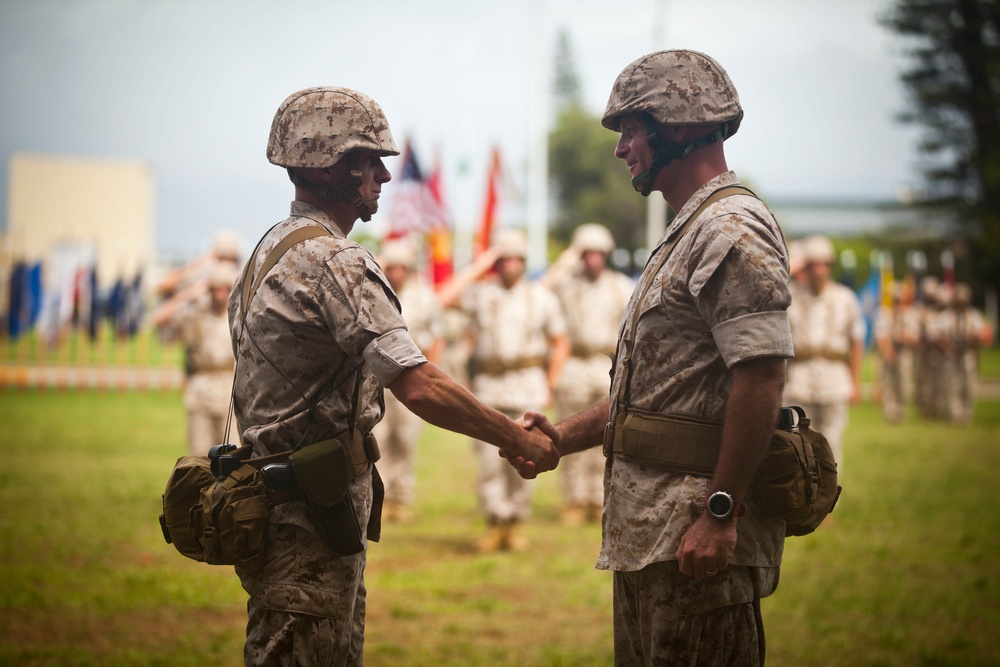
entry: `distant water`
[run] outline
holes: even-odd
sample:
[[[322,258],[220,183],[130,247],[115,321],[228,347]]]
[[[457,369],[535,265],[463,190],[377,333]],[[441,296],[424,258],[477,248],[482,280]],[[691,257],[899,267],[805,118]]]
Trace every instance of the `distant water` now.
[[[794,238],[810,234],[821,233],[833,236],[841,236],[883,232],[893,229],[922,227],[926,232],[929,221],[915,208],[886,204],[862,203],[769,203],[787,237]]]

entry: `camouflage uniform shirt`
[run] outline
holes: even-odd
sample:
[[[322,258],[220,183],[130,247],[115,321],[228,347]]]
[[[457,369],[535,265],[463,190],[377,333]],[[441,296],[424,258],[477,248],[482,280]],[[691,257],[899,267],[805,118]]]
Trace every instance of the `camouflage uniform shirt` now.
[[[257,457],[348,434],[355,411],[354,398],[360,371],[358,431],[367,435],[382,416],[383,388],[403,370],[427,361],[408,334],[396,297],[378,264],[365,248],[346,238],[334,222],[320,210],[301,201],[292,202],[292,215],[265,235],[256,257],[256,270],[279,240],[298,227],[321,225],[332,234],[303,241],[288,250],[264,279],[249,306],[245,326],[241,318],[239,285],[232,291],[229,307],[232,339],[238,355],[235,410],[244,444],[252,445]],[[370,475],[361,475],[352,482],[351,491],[364,526],[371,492]],[[298,503],[277,506],[272,512],[272,522],[304,523],[304,528],[311,529],[306,513],[294,510]]]
[[[735,195],[710,205],[685,233],[643,296],[637,288],[622,319],[626,323],[635,312],[639,313],[627,405],[642,410],[722,422],[732,378],[731,366],[757,357],[792,357],[792,343],[786,311],[789,304],[787,252],[779,225],[765,205],[751,196]],[[656,562],[673,561],[682,536],[705,509],[708,478],[662,471],[613,457],[606,468],[602,547],[597,568],[634,572]],[[773,567],[780,564],[784,533],[784,522],[762,520],[751,505],[749,514],[738,521],[738,541],[731,562],[735,565]],[[738,182],[730,171],[703,185],[682,208],[655,251],[650,267],[665,244],[714,190]],[[626,371],[620,362],[613,368],[611,420],[617,415],[616,400]]]

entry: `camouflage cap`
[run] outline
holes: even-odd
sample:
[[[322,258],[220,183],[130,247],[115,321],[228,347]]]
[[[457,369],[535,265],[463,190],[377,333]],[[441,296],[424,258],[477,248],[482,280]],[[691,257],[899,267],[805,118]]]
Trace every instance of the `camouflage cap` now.
[[[217,287],[222,288],[231,289],[239,276],[240,272],[236,265],[232,262],[218,261],[210,270],[206,278],[207,287],[213,288]]]
[[[506,228],[499,231],[494,238],[493,247],[499,258],[512,257],[526,259],[528,249],[527,240],[524,232],[519,229],[511,228]]]
[[[403,266],[411,269],[416,263],[416,251],[412,244],[406,240],[402,239],[386,239],[382,244],[378,256],[378,262],[382,267],[395,266]]]
[[[802,239],[802,253],[804,258],[807,263],[822,263],[833,264],[836,259],[836,252],[832,243],[828,237],[816,234]]]
[[[580,252],[591,251],[601,252],[606,254],[612,252],[616,246],[615,242],[610,232],[605,226],[595,223],[585,223],[575,229],[573,234],[571,245]]]
[[[287,98],[279,107],[273,119],[267,147],[267,158],[273,164],[285,167],[322,168],[333,166],[345,155],[356,150],[370,150],[381,156],[400,154],[391,135],[387,120],[381,108],[371,97],[350,89],[335,87],[314,87],[298,91]]]
[[[620,132],[620,116],[631,113],[646,112],[656,121],[662,124],[692,124],[729,123],[727,137],[735,134],[744,115],[736,89],[725,70],[713,59],[703,53],[687,50],[667,50],[653,53],[639,58],[626,67],[616,79],[601,123],[608,129]]]

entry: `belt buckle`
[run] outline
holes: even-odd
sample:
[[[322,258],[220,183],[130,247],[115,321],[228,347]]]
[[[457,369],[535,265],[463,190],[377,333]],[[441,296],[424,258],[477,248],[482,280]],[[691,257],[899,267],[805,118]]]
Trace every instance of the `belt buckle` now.
[[[614,436],[614,425],[610,420],[606,425],[604,431],[604,438],[602,450],[605,457],[608,458],[612,455]]]

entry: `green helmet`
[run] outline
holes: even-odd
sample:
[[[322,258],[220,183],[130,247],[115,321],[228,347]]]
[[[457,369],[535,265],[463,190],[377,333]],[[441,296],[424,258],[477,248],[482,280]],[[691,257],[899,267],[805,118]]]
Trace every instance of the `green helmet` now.
[[[279,107],[273,119],[267,147],[267,158],[273,164],[287,168],[294,184],[331,199],[340,199],[352,202],[358,207],[363,220],[368,221],[377,208],[377,201],[369,202],[362,200],[358,193],[361,180],[357,151],[369,150],[381,157],[399,154],[383,111],[373,99],[357,91],[339,87],[313,87],[298,91],[287,98]],[[294,173],[294,168],[325,168],[334,166],[345,156],[352,157],[351,177],[342,185],[332,189],[319,186],[303,179]]]
[[[633,186],[645,196],[649,194],[657,172],[668,163],[704,146],[727,138],[735,134],[743,118],[743,112],[736,89],[725,70],[713,59],[702,53],[688,50],[667,50],[646,55],[629,64],[616,79],[601,124],[614,131],[620,131],[620,116],[632,113],[640,113],[646,125],[649,144],[656,152],[650,171],[633,179]],[[683,145],[667,141],[656,133],[655,124],[722,124],[717,131]]]

